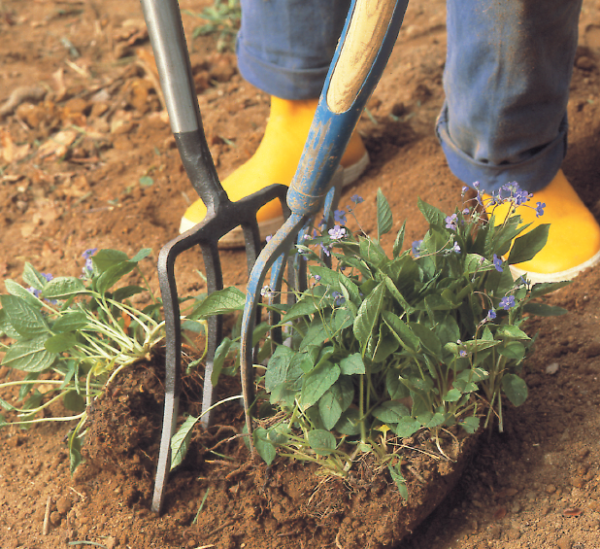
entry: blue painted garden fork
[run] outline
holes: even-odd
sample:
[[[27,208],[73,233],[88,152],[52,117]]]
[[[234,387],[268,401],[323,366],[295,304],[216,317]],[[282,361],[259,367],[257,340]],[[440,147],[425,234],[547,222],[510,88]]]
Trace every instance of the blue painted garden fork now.
[[[280,292],[284,261],[297,238],[302,236],[312,219],[322,206],[330,186],[333,175],[366,102],[383,72],[401,26],[408,0],[353,0],[342,36],[331,64],[299,166],[287,195],[287,202],[292,214],[261,252],[250,275],[242,324],[241,347],[241,372],[247,433],[252,434],[252,411],[254,400],[254,385],[252,337],[260,295],[267,271],[273,266],[270,288],[276,296]]]

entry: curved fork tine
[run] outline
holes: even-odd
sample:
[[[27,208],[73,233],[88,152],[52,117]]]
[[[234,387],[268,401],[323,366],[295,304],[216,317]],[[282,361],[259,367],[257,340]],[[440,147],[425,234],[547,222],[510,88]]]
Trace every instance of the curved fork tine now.
[[[299,232],[309,217],[292,214],[285,223],[263,249],[256,261],[246,291],[246,301],[242,321],[241,331],[240,370],[246,420],[247,433],[252,434],[252,429],[250,413],[254,400],[253,349],[252,338],[258,304],[260,300],[260,292],[268,270],[280,256],[286,257]],[[254,454],[254,446],[251,442],[252,451]]]

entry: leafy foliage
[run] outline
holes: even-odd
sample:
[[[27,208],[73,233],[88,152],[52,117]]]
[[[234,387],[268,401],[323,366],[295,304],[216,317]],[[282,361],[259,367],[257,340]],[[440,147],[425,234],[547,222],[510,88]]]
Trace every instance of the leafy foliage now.
[[[530,301],[552,290],[554,286],[532,285],[524,278],[514,281],[508,264],[530,259],[547,242],[546,224],[523,235],[515,214],[498,226],[488,222],[473,205],[449,215],[420,200],[418,206],[429,223],[429,231],[403,253],[404,227],[399,232],[389,258],[378,239],[392,228],[392,211],[380,190],[377,194],[377,241],[364,234],[353,235],[346,226],[322,232],[298,247],[303,259],[309,260],[310,288],[295,297],[295,304],[283,307],[281,326],[291,332],[288,343],[276,347],[264,375],[265,388],[279,420],[264,419],[255,440],[260,455],[270,463],[279,447],[281,455],[322,463],[331,473],[345,475],[358,455],[374,453],[385,463],[404,498],[407,490],[399,466],[392,465],[388,444],[427,429],[436,441],[440,432],[456,426],[471,435],[496,416],[502,429],[502,394],[516,407],[527,399],[527,386],[518,374],[533,341],[521,328],[527,314],[563,314],[565,310]],[[325,247],[335,267],[329,268],[317,253]],[[336,220],[346,217],[336,212]]]
[[[30,287],[26,288],[11,279],[4,282],[9,295],[0,295],[0,333],[13,341],[0,344],[6,351],[1,364],[13,370],[19,370],[28,374],[0,386],[20,386],[19,406],[1,401],[3,409],[16,413],[17,419],[9,423],[0,414],[0,426],[17,424],[25,428],[34,423],[45,421],[77,421],[76,426],[68,435],[71,471],[80,463],[87,406],[100,395],[122,369],[149,356],[154,348],[164,337],[164,324],[160,319],[160,303],[151,294],[145,299],[151,303],[139,311],[131,302],[130,298],[148,292],[147,288],[136,286],[122,286],[122,279],[138,267],[138,262],[149,255],[150,249],[143,249],[130,259],[125,253],[115,250],[88,250],[83,255],[86,261],[82,277],[56,277],[39,272],[30,264],[26,262],[22,278]],[[43,410],[58,400],[62,400],[65,409],[74,413],[63,417],[41,417]]]

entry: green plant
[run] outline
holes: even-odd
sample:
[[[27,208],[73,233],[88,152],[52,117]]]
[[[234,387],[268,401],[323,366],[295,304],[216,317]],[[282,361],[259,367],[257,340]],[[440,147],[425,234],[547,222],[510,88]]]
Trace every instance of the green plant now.
[[[276,345],[259,385],[259,397],[268,398],[270,406],[264,406],[252,438],[257,451],[269,465],[277,455],[318,463],[331,473],[344,476],[361,456],[373,455],[380,467],[387,467],[400,490],[403,482],[398,455],[403,439],[427,431],[438,455],[445,456],[439,436],[456,437],[460,429],[472,434],[480,428],[480,421],[491,427],[494,416],[503,430],[503,398],[519,407],[527,398],[527,386],[519,374],[525,357],[534,341],[520,328],[528,315],[559,315],[566,311],[534,300],[566,283],[532,285],[523,277],[513,280],[509,266],[531,259],[545,244],[549,225],[541,225],[525,234],[518,215],[507,216],[499,225],[481,213],[483,201],[478,191],[477,201],[449,215],[422,201],[417,205],[430,225],[425,237],[403,253],[405,227],[398,231],[390,258],[380,244],[380,237],[392,229],[392,211],[380,190],[377,197],[377,239],[359,230],[355,236],[346,225],[347,212],[335,211],[333,227],[326,231],[324,222],[296,248],[301,260],[307,261],[311,286],[301,294],[295,293],[294,305],[269,305],[282,316],[279,326],[288,331],[287,343]],[[530,199],[515,184],[504,187],[493,203],[509,202],[513,210]],[[216,294],[211,307],[202,307],[204,316],[227,309]],[[262,295],[273,296],[273,291],[266,286]],[[536,205],[536,212],[543,215],[543,204]],[[363,200],[355,195],[352,201],[357,205]]]
[[[217,40],[217,50],[221,52],[234,49],[235,39],[240,25],[241,17],[241,9],[239,0],[215,0],[214,5],[209,7],[205,7],[199,14],[184,9],[182,13],[207,21],[207,23],[195,28],[193,32],[192,39],[209,34],[218,33]]]
[[[72,471],[81,460],[80,451],[85,433],[86,409],[95,398],[99,398],[122,370],[138,361],[150,358],[153,350],[164,338],[164,324],[160,317],[161,302],[146,288],[136,285],[121,285],[114,289],[135,268],[145,281],[137,264],[151,252],[145,248],[131,259],[121,251],[93,249],[82,254],[86,261],[82,277],[54,277],[39,272],[27,262],[22,277],[29,290],[12,280],[4,281],[9,295],[1,295],[0,332],[13,342],[1,344],[6,352],[1,365],[26,373],[13,380],[0,384],[0,388],[19,387],[18,406],[0,399],[0,407],[16,414],[17,418],[10,423],[0,414],[0,425],[20,425],[24,427],[44,421],[78,421],[68,438]],[[51,405],[60,400],[72,415],[53,417],[44,413]],[[131,297],[146,293],[150,304],[139,311],[131,302]]]

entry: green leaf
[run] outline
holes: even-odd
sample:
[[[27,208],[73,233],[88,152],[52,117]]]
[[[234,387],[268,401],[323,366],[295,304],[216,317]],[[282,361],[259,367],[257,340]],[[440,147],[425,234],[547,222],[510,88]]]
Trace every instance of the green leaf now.
[[[408,492],[405,479],[401,473],[400,462],[394,467],[388,464],[388,469],[392,478],[396,485],[401,496],[404,500],[408,500]]]
[[[46,278],[40,273],[27,261],[24,266],[24,270],[22,276],[24,282],[28,284],[32,287],[38,290],[42,290],[48,282]]]
[[[338,365],[326,361],[319,366],[315,367],[311,372],[304,377],[300,400],[302,408],[306,409],[315,404],[332,385],[336,382],[340,375],[341,371]]]
[[[355,353],[339,361],[339,365],[341,369],[341,375],[365,374],[365,366],[362,358],[360,353]]]
[[[519,362],[525,357],[526,350],[524,345],[518,341],[506,341],[504,345],[499,346],[498,349],[499,354],[509,359]]]
[[[56,333],[65,333],[80,330],[88,325],[88,319],[85,313],[81,311],[75,311],[71,312],[66,312],[59,317],[51,326],[52,331]]]
[[[527,303],[524,307],[524,312],[525,312],[539,316],[560,316],[568,313],[569,311],[561,307],[553,306],[548,305],[543,303]]]
[[[255,429],[252,435],[255,447],[261,458],[269,465],[272,463],[276,456],[276,450],[273,444],[268,439],[268,433],[264,428],[260,427]]]
[[[10,321],[9,317],[4,309],[0,309],[0,334],[4,334],[9,337],[13,339],[18,339],[22,336],[14,329]]]
[[[122,302],[126,299],[143,292],[147,290],[142,287],[135,285],[128,285],[115,290],[112,296],[113,299],[118,302]]]
[[[40,309],[45,306],[42,301],[38,299],[35,295],[27,290],[17,283],[9,279],[5,280],[5,285],[7,290],[10,295],[21,298],[28,304],[36,309]]]
[[[50,332],[45,320],[40,311],[34,308],[22,299],[18,297],[10,295],[4,295],[0,297],[1,305],[13,328],[23,337],[31,338],[43,334],[49,334]]]
[[[315,265],[311,265],[309,269],[312,275],[317,275],[321,277],[320,284],[327,287],[330,287],[331,290],[338,290],[339,292],[340,279],[343,275],[326,267]]]
[[[92,256],[92,262],[100,274],[104,272],[111,267],[118,264],[129,260],[128,255],[121,251],[109,249],[102,249]]]
[[[459,400],[461,398],[462,394],[458,389],[454,388],[449,390],[443,398],[444,402],[455,402]]]
[[[377,196],[377,224],[378,240],[380,240],[382,236],[391,230],[393,221],[392,211],[387,200],[380,189],[378,189]]]
[[[539,297],[555,291],[572,283],[572,281],[561,281],[563,282],[549,283],[538,283],[533,285],[531,291],[530,297],[533,299]]]
[[[403,417],[398,423],[395,428],[395,432],[399,437],[404,438],[409,437],[419,430],[421,427],[421,423],[417,420],[409,416],[410,417]]]
[[[498,328],[497,335],[502,338],[524,339],[527,340],[531,339],[526,333],[521,330],[516,326],[512,325],[503,325]]]
[[[51,353],[55,353],[59,354],[68,350],[75,346],[77,342],[77,336],[71,332],[63,333],[52,336],[47,339],[46,340],[44,345],[47,351]]]
[[[527,386],[524,380],[515,374],[505,374],[502,379],[502,389],[512,404],[517,407],[523,404],[527,398],[528,394]]]
[[[211,377],[211,381],[213,386],[217,386],[220,374],[223,368],[224,363],[233,342],[229,337],[225,337],[221,342],[217,348],[215,354],[213,362],[213,369]]]
[[[82,461],[81,450],[83,443],[82,438],[77,435],[79,429],[75,429],[69,434],[68,439],[69,456],[70,464],[70,471],[72,476],[75,470]]]
[[[300,300],[291,307],[281,320],[280,324],[284,324],[292,320],[302,317],[310,315],[323,308],[327,303],[320,298],[317,298],[311,295],[304,295]]]
[[[341,418],[335,426],[335,430],[342,434],[350,436],[354,436],[360,434],[361,430],[360,425],[360,415],[358,410],[354,408],[349,408],[343,413]]]
[[[459,421],[459,425],[469,434],[474,434],[479,428],[480,423],[480,419],[474,416],[470,416]]]
[[[444,227],[446,215],[437,208],[423,201],[419,197],[418,202],[418,207],[421,212],[424,216],[430,225],[438,227]]]
[[[325,428],[330,430],[333,429],[340,418],[343,411],[342,406],[340,402],[332,390],[328,390],[319,400],[318,403],[319,413],[322,421]]]
[[[73,277],[57,277],[50,281],[45,287],[41,294],[41,297],[47,299],[62,299],[74,295],[84,293],[87,291],[83,283],[80,279]]]
[[[509,265],[520,263],[531,260],[546,244],[548,238],[548,234],[550,226],[549,224],[544,224],[539,226],[522,236],[516,238],[512,247],[507,261]]]
[[[382,316],[384,321],[403,347],[411,351],[416,351],[421,346],[418,338],[407,324],[396,315],[389,311],[383,311]]]
[[[405,236],[405,232],[406,222],[405,222],[397,234],[395,241],[393,245],[393,258],[397,258],[400,254],[403,246]]]
[[[6,401],[4,399],[0,398],[0,407],[7,411],[11,411],[16,409],[15,407]]]
[[[82,396],[74,390],[70,390],[63,395],[63,401],[64,407],[68,410],[75,412],[80,412],[84,411],[86,407],[85,402]]]
[[[246,298],[244,293],[234,287],[230,287],[213,292],[195,308],[193,312],[189,316],[190,319],[208,318],[215,315],[232,313],[233,312],[243,310]]]
[[[420,341],[422,346],[437,357],[441,356],[442,345],[439,339],[434,332],[424,325],[414,322],[408,323],[413,332]]]
[[[383,299],[385,295],[385,285],[381,282],[367,297],[361,305],[353,324],[353,333],[360,343],[362,348],[365,348],[376,324],[383,305]]]
[[[188,416],[176,433],[172,436],[170,444],[171,446],[171,462],[170,471],[171,471],[181,464],[187,453],[191,439],[192,430],[195,425],[200,419],[200,417]]]
[[[404,404],[396,401],[384,401],[382,405],[376,408],[372,411],[372,415],[384,423],[388,424],[395,424],[400,422],[403,417],[410,417],[410,412]]]
[[[112,266],[105,270],[98,278],[96,282],[96,289],[102,296],[115,284],[134,269],[137,264],[132,261],[125,261]]]
[[[53,365],[57,355],[46,350],[44,345],[47,338],[44,335],[31,340],[18,341],[11,346],[1,363],[12,368],[28,372],[41,372]]]
[[[135,254],[135,255],[130,261],[137,263],[143,259],[147,257],[152,253],[152,249],[150,248],[144,248],[140,250]]]
[[[284,384],[288,379],[287,375],[292,359],[297,354],[291,349],[284,345],[279,345],[269,360],[267,370],[265,376],[265,388],[267,392],[271,393],[278,387]]]
[[[386,380],[385,378],[386,389],[391,400],[400,400],[409,396],[410,396],[410,392],[408,388],[400,381],[399,374],[398,370],[391,368],[386,372]]]
[[[153,178],[149,176],[143,176],[139,178],[139,182],[141,186],[146,187],[153,186],[154,182]]]
[[[328,431],[321,429],[316,429],[308,432],[308,440],[309,444],[316,454],[324,456],[330,455],[336,449],[336,441],[334,436]]]

